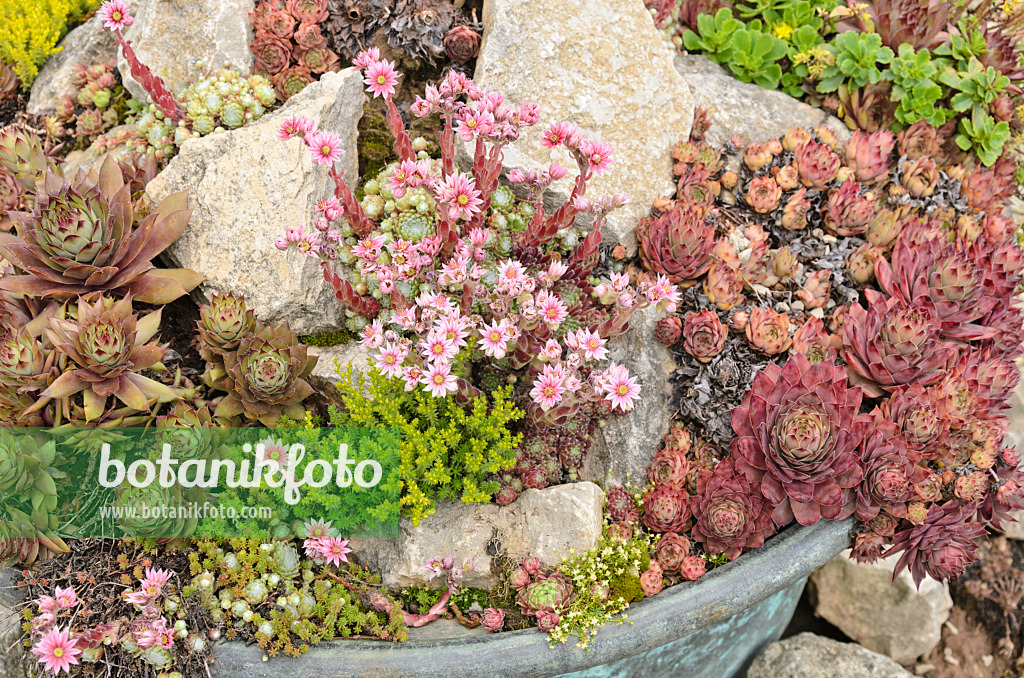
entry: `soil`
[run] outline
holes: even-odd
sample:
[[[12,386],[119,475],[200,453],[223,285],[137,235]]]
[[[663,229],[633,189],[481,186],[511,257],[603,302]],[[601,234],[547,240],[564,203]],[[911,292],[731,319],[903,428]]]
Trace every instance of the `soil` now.
[[[201,376],[205,368],[205,363],[198,353],[196,324],[199,319],[199,310],[196,302],[187,295],[163,306],[160,329],[161,344],[172,350],[163,360],[172,378],[176,369],[180,369],[182,377],[197,385],[201,382]],[[138,313],[148,312],[159,307],[136,303],[132,305]]]
[[[918,663],[935,667],[925,674],[928,678],[989,678],[1021,676],[1024,668],[1024,617],[1020,611],[1021,599],[1024,595],[1024,543],[1003,537],[996,537],[980,551],[981,561],[969,569],[962,578],[950,584],[950,592],[955,605],[948,623],[944,627],[939,645]]]
[[[19,91],[15,96],[0,100],[0,128],[13,122],[19,113],[25,111],[28,101],[28,94]]]

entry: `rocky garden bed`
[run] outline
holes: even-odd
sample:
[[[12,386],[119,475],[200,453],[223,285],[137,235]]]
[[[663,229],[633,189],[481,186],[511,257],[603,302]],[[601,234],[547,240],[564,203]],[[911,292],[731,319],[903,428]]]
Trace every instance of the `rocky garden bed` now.
[[[1020,670],[1019,545],[1011,536],[1024,496],[1016,439],[1024,429],[1013,404],[1024,346],[1018,201],[1020,11],[1012,4],[936,10],[927,2],[714,2],[431,0],[48,1],[43,22],[20,0],[0,3],[0,236],[0,538],[10,675],[223,676],[285,671],[326,676],[347,655],[350,674],[479,675],[560,675],[599,666],[612,675],[660,675],[664,666],[699,675],[905,675],[1005,675]],[[158,464],[160,447],[183,468],[253,468],[256,484],[103,482],[112,445],[120,468]],[[863,648],[801,635],[760,651],[782,635],[809,576],[810,598],[831,633]],[[153,506],[275,507],[250,519],[101,512]],[[341,450],[356,468],[316,485]],[[381,472],[363,485],[363,466]]]

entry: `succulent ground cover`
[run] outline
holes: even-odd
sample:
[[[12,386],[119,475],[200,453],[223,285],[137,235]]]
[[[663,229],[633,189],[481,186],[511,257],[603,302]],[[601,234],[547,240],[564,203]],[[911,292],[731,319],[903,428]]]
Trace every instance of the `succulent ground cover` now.
[[[969,155],[989,167],[1006,151],[1019,145],[1021,129],[1020,79],[1024,78],[1018,46],[1024,11],[1018,2],[989,1],[973,4],[932,0],[886,0],[842,3],[836,0],[773,0],[766,2],[720,2],[716,0],[648,0],[647,4],[669,40],[678,48],[702,54],[728,68],[739,80],[786,92],[839,115],[850,128],[873,132],[881,129],[902,130],[922,120],[938,131],[939,148],[932,155],[947,164],[956,164]]]
[[[926,575],[941,580],[958,577],[976,558],[979,538],[1024,502],[1017,451],[1003,446],[1006,400],[1020,378],[1014,361],[1021,353],[1021,323],[1017,295],[1022,261],[1013,224],[1002,214],[1003,201],[1013,190],[1011,169],[940,165],[932,155],[939,146],[934,131],[921,124],[897,135],[885,130],[856,133],[843,148],[827,129],[792,129],[781,139],[746,146],[736,137],[723,152],[701,140],[706,127],[697,123],[693,137],[674,147],[677,199],[656,204],[654,214],[637,228],[643,266],[687,286],[677,315],[661,320],[657,337],[677,353],[679,420],[653,461],[646,490],[610,489],[606,512],[620,535],[642,529],[660,535],[655,555],[665,573],[673,573],[681,550],[714,561],[733,560],[788,524],[857,516],[859,524],[852,557],[869,563],[887,554],[900,554],[898,570],[907,568],[917,583]],[[657,590],[662,578],[648,574],[648,590]]]

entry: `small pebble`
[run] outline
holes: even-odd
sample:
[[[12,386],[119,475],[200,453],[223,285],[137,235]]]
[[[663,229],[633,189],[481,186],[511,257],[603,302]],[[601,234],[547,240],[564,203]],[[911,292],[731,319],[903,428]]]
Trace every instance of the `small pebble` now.
[[[775,308],[776,312],[785,313],[789,311],[791,307],[784,302],[779,302]]]
[[[947,647],[944,649],[943,656],[944,660],[948,663],[956,666],[960,665],[960,661],[953,656],[951,648]]]
[[[800,311],[804,310],[804,302],[798,300],[794,300],[790,306],[793,311]]]
[[[935,665],[922,663],[916,665],[914,671],[917,676],[924,675],[929,672],[935,669]]]
[[[761,296],[767,296],[770,294],[770,290],[765,285],[755,284],[751,286],[753,291],[757,294]]]
[[[950,632],[950,633],[957,636],[959,632],[956,626],[954,626],[951,622],[947,620],[944,624]]]
[[[991,666],[995,658],[991,655],[984,655],[981,659],[985,667]]]
[[[833,244],[837,243],[838,241],[837,237],[830,234],[825,234],[821,236],[821,240],[826,243]]]
[[[814,308],[808,313],[812,316],[822,320],[824,319],[824,309],[820,308]]]
[[[812,236],[816,237],[817,238],[821,238],[824,234],[823,230],[819,228],[816,228],[811,231]]]

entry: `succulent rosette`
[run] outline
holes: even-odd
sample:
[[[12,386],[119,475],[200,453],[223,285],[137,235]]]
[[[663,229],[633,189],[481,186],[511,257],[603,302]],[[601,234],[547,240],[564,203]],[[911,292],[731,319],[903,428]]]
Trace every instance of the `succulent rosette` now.
[[[180,398],[172,388],[137,373],[159,364],[167,350],[149,342],[159,330],[161,310],[154,311],[141,318],[133,314],[130,296],[116,302],[95,294],[95,298],[83,298],[78,303],[76,320],[55,317],[50,319],[46,333],[51,343],[74,363],[74,369],[67,370],[49,385],[32,411],[42,407],[48,399],[68,398],[82,392],[86,422],[103,417],[108,397],[112,396],[136,412],[149,412],[152,404],[170,402]]]
[[[690,547],[690,540],[685,536],[671,532],[662,534],[659,538],[653,554],[654,558],[666,574],[677,574],[685,558],[689,555]]]
[[[709,300],[713,304],[721,311],[727,311],[742,303],[745,298],[743,294],[744,283],[738,271],[722,261],[716,261],[709,269],[703,284],[703,289]]]
[[[684,486],[689,470],[689,463],[685,458],[685,453],[681,453],[678,449],[669,446],[661,449],[656,453],[648,469],[648,478],[652,484],[672,484],[680,487]]]
[[[302,90],[307,84],[311,83],[314,79],[309,68],[300,64],[292,66],[273,75],[272,80],[279,97],[283,100],[287,100]]]
[[[648,268],[668,277],[673,282],[685,288],[693,286],[708,270],[712,265],[711,253],[714,247],[714,227],[706,220],[704,211],[678,203],[674,209],[659,216],[646,218],[641,221],[636,231],[640,246],[641,257]]]
[[[885,180],[888,176],[891,163],[890,158],[896,145],[896,136],[885,129],[868,134],[861,130],[857,130],[846,145],[846,164],[853,169],[857,180],[864,183],[877,183]]]
[[[752,307],[745,331],[748,342],[757,351],[766,355],[776,355],[789,349],[792,343],[789,333],[790,324],[787,314],[777,312],[769,308]]]
[[[444,44],[448,57],[455,63],[464,64],[477,56],[480,44],[480,35],[466,24],[451,28],[444,39]]]
[[[998,300],[987,294],[980,252],[974,246],[963,252],[936,239],[923,240],[913,244],[908,242],[906,231],[892,251],[891,263],[880,257],[876,262],[876,275],[880,286],[889,296],[898,297],[909,304],[920,306],[922,297],[929,299],[942,323],[943,338],[964,341],[988,339],[996,333],[995,329],[974,323],[998,306]]]
[[[286,5],[287,10],[301,22],[304,23],[317,24],[327,19],[328,15],[328,0],[287,0]]]
[[[976,540],[983,536],[985,529],[983,523],[971,521],[978,508],[977,504],[962,504],[954,499],[942,504],[935,504],[928,510],[923,524],[904,528],[896,533],[892,549],[885,554],[903,552],[896,566],[897,571],[904,567],[908,568],[918,587],[926,575],[938,580],[954,579],[962,575],[966,567],[977,560],[976,552],[978,547]]]
[[[979,509],[979,517],[987,523],[991,524],[998,529],[1003,529],[1002,522],[1008,520],[1012,522],[1016,520],[1010,513],[1024,509],[1024,470],[1015,464],[1008,464],[1002,463],[996,467],[995,472],[996,477]],[[1013,462],[1018,461],[1014,457]]]
[[[682,333],[684,340],[683,347],[686,352],[702,363],[710,362],[712,358],[722,352],[729,331],[722,323],[717,314],[713,311],[705,309],[697,312],[688,313],[684,321]]]
[[[173,456],[181,461],[205,459],[209,459],[217,440],[217,432],[213,430],[214,426],[212,415],[207,407],[194,408],[183,402],[178,402],[168,413],[157,418],[157,433],[161,444],[170,444]]]
[[[277,425],[282,415],[297,421],[305,414],[300,402],[313,393],[313,389],[304,379],[311,372],[317,361],[317,357],[308,355],[306,346],[302,345],[285,322],[277,326],[263,328],[256,333],[241,339],[237,350],[224,356],[226,374],[224,384],[228,394],[219,404],[214,414],[218,418],[232,418],[243,414],[251,420],[257,420],[267,426]]]
[[[134,226],[134,209],[131,188],[116,161],[108,155],[94,176],[81,172],[70,185],[57,174],[45,173],[34,212],[10,212],[18,234],[0,233],[0,255],[25,273],[0,277],[0,289],[17,294],[48,298],[67,299],[97,291],[133,296],[137,301],[156,304],[169,303],[195,287],[204,278],[186,269],[155,269],[151,261],[182,234],[190,218],[186,192],[172,194],[155,206],[138,226]]]
[[[772,177],[764,176],[755,178],[749,183],[746,196],[747,203],[757,214],[768,214],[777,208],[782,195],[782,189]]]
[[[1,168],[0,169],[0,220],[6,211],[13,209],[17,206],[24,192],[24,188],[16,179],[12,174]]]
[[[931,157],[921,157],[916,159],[903,162],[900,168],[900,182],[910,196],[914,198],[927,198],[933,194],[937,186],[940,174],[935,162]]]
[[[834,361],[838,354],[839,338],[830,334],[825,330],[823,320],[811,316],[796,331],[793,336],[793,343],[789,352],[803,354],[811,364],[829,361]]]
[[[301,50],[308,50],[317,48],[326,49],[327,43],[321,32],[319,25],[310,23],[302,23],[294,33],[293,38]],[[337,57],[334,55],[336,62]]]
[[[772,517],[778,526],[795,518],[802,524],[811,525],[821,517],[836,519],[852,514],[852,506],[846,506],[846,491],[856,486],[863,476],[856,450],[869,424],[857,416],[862,398],[861,388],[849,388],[845,371],[831,362],[812,364],[801,354],[791,355],[782,369],[771,362],[755,376],[752,388],[731,415],[733,428],[737,435],[732,444],[732,456],[749,481],[761,483],[761,493],[776,507]]]
[[[26,327],[12,327],[0,336],[0,383],[16,387],[23,391],[36,390],[46,385],[56,358],[53,352],[44,348],[43,343],[33,336]]]
[[[881,404],[882,414],[900,429],[909,447],[926,458],[931,458],[949,436],[950,422],[946,414],[946,401],[935,387],[928,388],[916,383],[909,386],[894,390],[892,396]]]
[[[784,207],[781,222],[782,226],[788,230],[800,230],[807,226],[809,214],[813,204],[806,197],[807,188],[800,188],[789,197]]]
[[[299,64],[306,67],[312,73],[320,74],[335,70],[339,60],[336,54],[324,48],[314,47],[303,52],[299,57]]]
[[[807,189],[826,190],[836,176],[841,165],[841,159],[834,151],[825,144],[814,140],[808,140],[795,151],[794,164],[799,174],[801,182]]]
[[[847,365],[851,383],[862,386],[869,397],[879,397],[898,386],[913,384],[925,386],[935,383],[943,377],[943,371],[957,356],[956,345],[940,340],[941,324],[928,297],[919,298],[911,306],[898,297],[886,297],[873,290],[865,290],[868,309],[854,303],[848,311],[842,330],[843,347],[842,356]]]
[[[670,347],[676,344],[682,336],[682,320],[677,316],[669,316],[659,320],[656,326],[654,334],[656,339],[667,347]]]
[[[829,191],[823,223],[826,230],[835,235],[846,237],[858,235],[865,233],[877,215],[878,206],[874,196],[869,193],[862,193],[859,183],[850,179],[837,188]]]
[[[605,497],[605,513],[610,517],[613,522],[617,522],[626,518],[629,513],[633,511],[635,507],[632,495],[622,485],[615,485],[610,487]]]
[[[717,465],[713,473],[703,473],[698,477],[696,494],[691,499],[691,508],[695,522],[690,534],[693,539],[704,543],[708,553],[724,553],[729,560],[733,560],[746,550],[763,546],[765,539],[774,533],[775,529],[771,516],[774,508],[764,497],[757,483],[750,483],[744,473],[738,469],[735,460],[728,458]]]
[[[856,503],[855,514],[859,520],[867,522],[877,517],[881,510],[896,518],[907,517],[906,503],[915,499],[914,483],[922,481],[928,471],[919,465],[920,454],[909,448],[900,429],[876,410],[870,418],[871,428],[861,445],[861,464],[865,474],[856,491]]]
[[[552,613],[559,614],[569,605],[575,597],[574,587],[568,577],[559,572],[548,575],[536,574],[532,582],[520,589],[516,601],[525,615],[537,618],[543,615]]]
[[[200,352],[204,360],[211,362],[215,360],[215,356],[222,356],[237,349],[242,339],[252,334],[256,327],[256,320],[252,311],[247,308],[243,295],[224,293],[212,295],[211,303],[199,306],[200,318],[197,324],[197,330],[202,342]]]
[[[676,485],[663,483],[655,485],[653,489],[643,498],[643,523],[651,530],[655,532],[681,532],[686,529],[691,515],[688,503],[688,495],[686,490]]]

